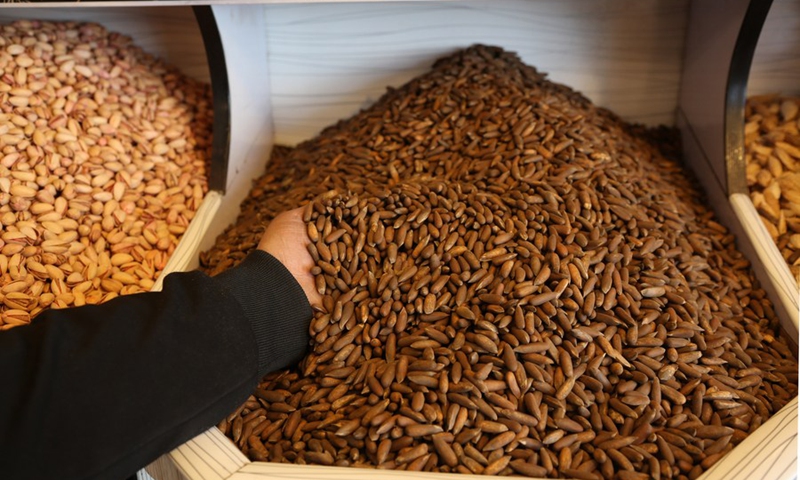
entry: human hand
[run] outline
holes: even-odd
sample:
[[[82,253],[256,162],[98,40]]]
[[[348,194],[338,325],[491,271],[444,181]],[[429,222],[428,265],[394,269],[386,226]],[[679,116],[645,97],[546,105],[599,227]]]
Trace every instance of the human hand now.
[[[315,287],[314,276],[310,273],[315,264],[307,249],[310,240],[307,235],[305,223],[302,218],[303,208],[299,208],[281,213],[270,223],[261,239],[257,248],[267,252],[280,261],[299,283],[312,306],[321,305],[322,299]]]

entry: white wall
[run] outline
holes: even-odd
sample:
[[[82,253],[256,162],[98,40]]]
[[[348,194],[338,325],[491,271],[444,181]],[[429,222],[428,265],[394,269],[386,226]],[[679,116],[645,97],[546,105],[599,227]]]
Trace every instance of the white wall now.
[[[759,42],[755,52],[748,85],[748,95],[777,93],[792,95],[800,95],[800,0],[774,0],[763,29],[759,38]]]
[[[489,2],[377,3],[265,5],[276,143],[293,144],[313,136],[323,127],[357,112],[382,95],[387,85],[398,86],[427,70],[435,58],[474,43],[496,44],[519,53],[524,61],[550,74],[550,78],[580,90],[599,105],[608,107],[628,120],[653,124],[673,124],[677,103],[687,12],[687,0],[537,0],[500,0]]]

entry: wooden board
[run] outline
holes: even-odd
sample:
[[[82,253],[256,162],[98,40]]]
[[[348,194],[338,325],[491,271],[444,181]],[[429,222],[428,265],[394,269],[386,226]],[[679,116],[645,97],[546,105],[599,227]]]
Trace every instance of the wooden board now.
[[[566,2],[559,0],[500,0],[492,2],[461,2],[398,4],[265,5],[275,139],[277,143],[295,144],[316,135],[321,128],[349,116],[378,99],[387,85],[398,86],[429,69],[434,59],[474,43],[494,44],[519,53],[524,61],[549,74],[552,79],[582,91],[597,104],[609,108],[627,120],[652,124],[674,124],[686,25],[687,1],[581,0]]]

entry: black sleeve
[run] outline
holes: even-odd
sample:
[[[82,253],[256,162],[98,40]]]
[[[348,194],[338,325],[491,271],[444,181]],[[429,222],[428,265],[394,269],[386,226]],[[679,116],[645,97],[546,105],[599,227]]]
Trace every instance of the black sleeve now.
[[[263,373],[300,361],[308,341],[307,331],[312,312],[301,287],[277,259],[258,250],[238,266],[214,278],[196,272],[169,274],[162,291],[120,297],[101,305],[43,312],[31,325],[0,332],[0,479],[121,479],[213,425],[244,402]]]

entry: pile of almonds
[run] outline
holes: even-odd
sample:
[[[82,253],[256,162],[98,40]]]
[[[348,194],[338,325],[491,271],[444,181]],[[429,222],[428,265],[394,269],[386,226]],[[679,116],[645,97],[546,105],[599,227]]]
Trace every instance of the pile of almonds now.
[[[214,274],[238,262],[256,246],[267,222],[282,210],[303,205],[316,284],[324,298],[310,325],[310,353],[297,368],[268,374],[247,401],[218,425],[252,460],[392,469],[596,479],[696,478],[797,394],[798,362],[780,334],[773,308],[727,230],[715,221],[700,192],[674,157],[677,140],[669,131],[631,127],[568,88],[550,82],[515,55],[494,47],[475,46],[438,61],[432,71],[383,96],[376,104],[292,149],[276,148],[268,171],[255,185],[237,221],[200,260],[205,269]]]
[[[800,282],[800,114],[800,98],[785,98],[774,95],[751,97],[747,102],[745,114],[745,144],[746,176],[751,198],[764,224],[778,247],[796,279]]]
[[[96,304],[116,296],[150,290],[207,191],[205,172],[210,150],[212,112],[209,86],[185,77],[133,45],[130,39],[93,24],[20,21],[0,27],[0,221],[3,230],[0,236],[0,330],[26,324],[43,309]]]

